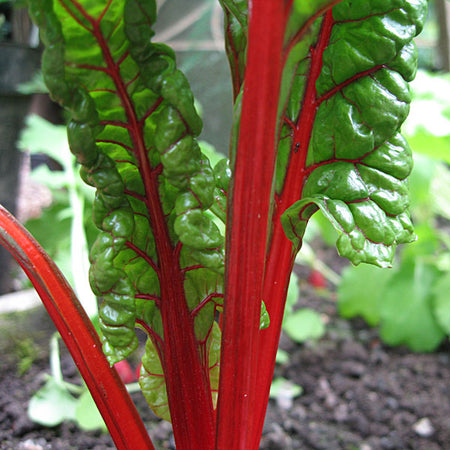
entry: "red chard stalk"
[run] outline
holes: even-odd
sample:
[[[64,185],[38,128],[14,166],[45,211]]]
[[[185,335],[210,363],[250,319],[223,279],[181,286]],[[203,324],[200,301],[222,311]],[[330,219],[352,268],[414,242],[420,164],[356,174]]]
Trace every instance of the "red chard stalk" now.
[[[101,348],[101,343],[93,326],[78,300],[62,274],[50,258],[34,239],[4,208],[0,206],[0,243],[8,249],[28,276],[61,335],[88,387],[118,449],[133,448],[154,449],[138,413],[116,371],[112,370]]]

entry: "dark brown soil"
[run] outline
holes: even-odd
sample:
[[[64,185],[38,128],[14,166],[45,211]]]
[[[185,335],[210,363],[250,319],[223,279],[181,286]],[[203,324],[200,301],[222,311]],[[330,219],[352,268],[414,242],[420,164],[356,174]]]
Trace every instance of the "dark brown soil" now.
[[[261,449],[377,450],[381,449],[450,450],[450,355],[448,342],[434,354],[413,354],[403,348],[388,348],[381,343],[375,330],[371,330],[361,321],[345,321],[337,316],[334,302],[317,296],[311,288],[303,286],[303,295],[308,306],[314,305],[328,322],[326,336],[318,341],[298,346],[283,335],[281,346],[290,352],[290,362],[276,368],[276,375],[286,377],[303,387],[303,394],[291,402],[271,400],[261,443]],[[52,328],[43,311],[32,314],[36,327],[29,323],[30,316],[0,318],[0,351],[3,360],[0,366],[0,449],[28,450],[49,449],[114,449],[110,436],[97,432],[81,432],[70,422],[48,430],[27,419],[26,410],[29,398],[42,384],[42,373],[48,372],[47,345]],[[134,399],[158,449],[173,448],[170,425],[153,417],[140,394],[134,394]],[[22,376],[17,376],[17,340],[25,331],[36,329],[31,336],[36,344],[36,359],[27,373]],[[68,379],[75,380],[78,373],[67,354],[63,359],[63,372]]]

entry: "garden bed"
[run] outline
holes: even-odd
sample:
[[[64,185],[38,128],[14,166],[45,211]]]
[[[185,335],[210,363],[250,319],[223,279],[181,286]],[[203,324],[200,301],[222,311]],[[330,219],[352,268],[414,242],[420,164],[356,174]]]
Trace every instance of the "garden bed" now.
[[[289,362],[276,368],[276,376],[284,376],[302,387],[303,393],[291,401],[289,398],[271,399],[260,449],[321,449],[326,450],[351,449],[372,450],[385,449],[446,450],[450,441],[450,398],[449,394],[450,366],[450,348],[447,341],[437,352],[430,354],[414,354],[403,348],[388,348],[381,343],[376,330],[370,329],[360,320],[346,321],[337,316],[334,301],[320,296],[309,285],[302,286],[303,304],[317,309],[327,323],[327,333],[321,340],[301,345],[295,344],[286,337],[282,337],[281,346],[290,353]],[[27,403],[32,394],[43,384],[43,374],[48,372],[48,340],[54,329],[43,308],[39,307],[25,313],[17,313],[0,316],[0,347],[2,358],[0,369],[0,449],[28,450],[49,449],[114,449],[110,436],[97,432],[82,432],[69,422],[50,429],[32,423],[26,416]],[[132,395],[158,449],[171,448],[171,434],[169,425],[156,419],[148,409],[142,396],[138,393]],[[77,381],[77,371],[69,356],[63,352],[62,364],[66,380]],[[18,363],[26,357],[34,359],[28,371],[22,376],[17,375]],[[24,338],[31,344],[23,348]]]

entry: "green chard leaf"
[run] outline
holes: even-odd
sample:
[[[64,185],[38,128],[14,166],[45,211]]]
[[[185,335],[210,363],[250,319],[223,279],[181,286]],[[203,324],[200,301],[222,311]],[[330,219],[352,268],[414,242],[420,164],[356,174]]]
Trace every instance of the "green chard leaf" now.
[[[319,207],[339,233],[337,247],[340,254],[348,258],[355,264],[366,262],[383,267],[390,266],[396,245],[414,240],[413,227],[407,210],[408,202],[407,178],[412,168],[411,148],[398,132],[409,111],[410,96],[408,82],[414,78],[416,70],[416,49],[412,40],[421,30],[426,14],[427,0],[381,0],[374,2],[348,0],[340,2],[306,27],[302,25],[302,20],[293,13],[288,30],[280,109],[281,119],[275,190],[285,208],[282,221],[287,236],[299,248],[308,219]],[[314,10],[320,13],[320,5],[316,5]]]
[[[151,407],[155,415],[168,421],[171,421],[164,373],[157,350],[150,339],[146,344],[146,349],[142,361],[139,377],[139,383],[143,393],[148,403]],[[215,407],[217,403],[219,379],[220,357],[221,333],[218,323],[214,323],[206,340],[206,345],[204,349],[207,355],[207,365],[210,383],[212,398]]]
[[[232,77],[234,97],[236,99],[240,91],[244,78],[246,60],[247,38],[248,16],[248,0],[219,0],[224,12],[225,44]]]
[[[218,361],[219,346],[210,344],[210,336],[221,332],[214,325],[216,304],[222,301],[224,253],[222,236],[208,210],[214,204],[217,189],[222,189],[207,159],[202,153],[196,139],[202,127],[187,80],[176,67],[174,52],[165,45],[151,43],[152,26],[156,18],[156,3],[152,0],[113,0],[106,2],[87,0],[29,0],[31,13],[40,30],[45,49],[42,65],[44,79],[53,98],[63,105],[70,114],[68,132],[71,149],[81,165],[81,175],[85,182],[97,189],[93,214],[95,223],[101,231],[91,251],[91,285],[96,295],[104,299],[99,313],[105,351],[112,364],[127,357],[138,345],[134,327],[144,328],[151,340],[143,364],[159,365],[165,370],[170,363],[166,354],[171,332],[193,334],[201,356],[207,347],[214,352],[198,364],[208,367],[208,360]],[[176,313],[179,308],[186,308],[185,322],[176,327]],[[155,396],[158,402],[165,389],[164,383],[159,384],[161,393]]]

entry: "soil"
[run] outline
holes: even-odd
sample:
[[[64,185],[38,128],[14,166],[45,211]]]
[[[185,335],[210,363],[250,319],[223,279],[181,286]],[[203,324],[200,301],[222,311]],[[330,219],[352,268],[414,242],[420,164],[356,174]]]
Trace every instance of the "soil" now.
[[[414,354],[404,348],[387,348],[380,340],[376,329],[371,329],[361,320],[345,321],[337,315],[333,294],[324,296],[305,283],[302,287],[302,305],[316,308],[327,323],[327,333],[321,340],[299,345],[282,336],[281,347],[289,352],[290,358],[286,364],[277,366],[275,375],[285,377],[302,387],[303,393],[294,399],[286,398],[271,399],[261,442],[261,449],[374,450],[385,449],[450,450],[450,346],[447,341],[437,352],[430,354]],[[61,450],[76,449],[114,449],[110,436],[100,432],[82,432],[71,422],[52,428],[46,428],[31,422],[26,413],[29,398],[43,383],[43,374],[49,371],[48,358],[48,338],[54,329],[44,310],[39,307],[28,314],[0,316],[0,351],[2,358],[0,369],[0,449],[28,450],[51,449]],[[140,393],[135,393],[133,398],[158,449],[174,448],[170,425],[153,416]],[[19,344],[24,335],[34,344],[33,362],[25,375],[17,376],[17,365],[24,357]],[[79,380],[77,371],[69,356],[63,352],[62,362],[64,376],[69,381]]]

